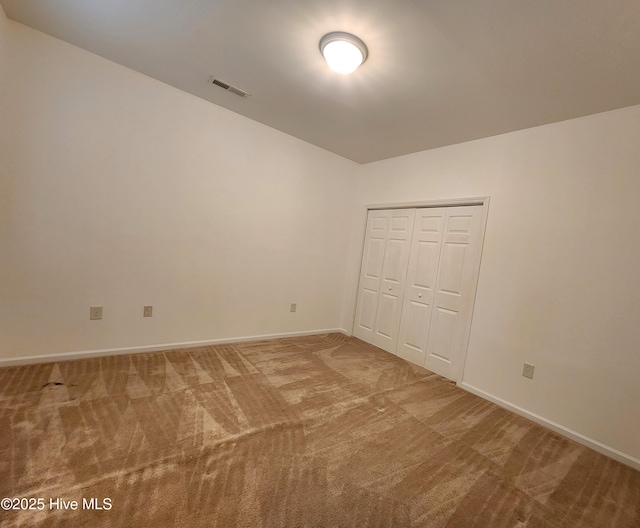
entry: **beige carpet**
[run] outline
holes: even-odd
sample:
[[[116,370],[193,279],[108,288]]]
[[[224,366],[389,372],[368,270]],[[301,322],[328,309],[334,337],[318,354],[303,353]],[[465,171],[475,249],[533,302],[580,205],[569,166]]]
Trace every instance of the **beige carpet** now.
[[[0,369],[0,497],[44,498],[44,510],[0,511],[1,527],[325,527],[525,527],[529,528],[640,527],[640,473],[460,389],[444,379],[353,338],[334,334]],[[78,500],[78,510],[51,509],[51,499]],[[111,510],[83,509],[82,498],[104,505],[112,504]]]

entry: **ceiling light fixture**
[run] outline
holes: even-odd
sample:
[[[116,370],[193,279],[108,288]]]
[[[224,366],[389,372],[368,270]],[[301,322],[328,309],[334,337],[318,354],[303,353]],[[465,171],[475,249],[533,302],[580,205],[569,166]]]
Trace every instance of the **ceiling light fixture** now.
[[[356,70],[360,65],[366,61],[368,55],[368,51],[366,46],[362,40],[355,36],[344,32],[331,32],[322,37],[320,41],[320,50],[327,62],[330,68],[334,71],[341,74],[349,74]]]

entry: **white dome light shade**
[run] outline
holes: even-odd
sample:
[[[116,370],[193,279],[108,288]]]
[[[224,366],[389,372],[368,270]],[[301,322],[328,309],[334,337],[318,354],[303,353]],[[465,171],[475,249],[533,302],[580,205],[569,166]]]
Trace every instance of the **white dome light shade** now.
[[[366,46],[361,40],[353,35],[342,32],[334,32],[326,35],[320,40],[320,50],[332,70],[341,74],[348,74],[354,71],[366,60],[368,53]]]

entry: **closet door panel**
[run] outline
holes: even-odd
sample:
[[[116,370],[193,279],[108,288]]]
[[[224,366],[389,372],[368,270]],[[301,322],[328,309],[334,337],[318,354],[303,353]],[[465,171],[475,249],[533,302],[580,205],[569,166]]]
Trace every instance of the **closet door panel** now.
[[[361,299],[361,307],[358,320],[358,328],[365,332],[373,332],[377,307],[377,299],[378,295],[375,291],[367,289],[363,289]],[[367,341],[364,337],[360,337],[357,333],[353,334]]]
[[[420,365],[424,363],[424,353],[426,346],[426,338],[428,331],[428,325],[430,318],[431,305],[425,303],[408,300],[405,304],[401,326],[402,346],[408,348],[409,355],[414,352],[423,359],[420,362],[419,358],[413,362]],[[402,354],[398,351],[399,356],[408,359],[407,354]]]
[[[353,335],[372,344],[378,306],[378,299],[381,285],[387,235],[391,211],[369,211],[368,216],[366,234],[358,293],[356,316]]]
[[[382,278],[378,300],[378,311],[376,319],[373,344],[392,353],[396,352],[405,287],[411,240],[414,223],[415,209],[399,209],[390,211],[389,225],[382,274]]]
[[[445,212],[444,208],[431,208],[429,209],[417,209],[412,237],[410,255],[398,344],[396,352],[398,356],[419,365],[424,366],[434,294],[436,284],[444,222]]]
[[[481,243],[480,225],[482,208],[477,206],[451,208],[446,211],[444,232],[436,285],[434,294],[429,336],[426,351],[425,367],[450,379],[457,379],[463,360],[463,355],[466,345],[467,332],[472,312],[479,266]]]
[[[416,288],[431,292],[434,288],[439,258],[440,246],[440,241],[428,241],[420,240],[413,249],[416,253],[415,264],[415,273],[414,280],[408,285],[412,288]]]
[[[451,352],[456,325],[459,313],[458,311],[446,309],[441,307],[436,307],[432,315],[432,326],[433,332],[431,336],[429,352],[433,359],[437,358],[451,364]]]
[[[393,295],[389,295],[383,292],[379,298],[378,313],[376,328],[376,335],[380,338],[393,339],[394,329],[394,321],[396,309],[397,298]]]

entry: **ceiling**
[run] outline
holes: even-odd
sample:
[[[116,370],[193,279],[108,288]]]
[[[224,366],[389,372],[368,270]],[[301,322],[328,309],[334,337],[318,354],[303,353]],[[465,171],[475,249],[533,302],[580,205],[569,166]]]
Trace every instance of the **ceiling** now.
[[[0,0],[8,17],[231,110],[357,162],[364,163],[632,105],[640,104],[640,0],[206,0]],[[345,77],[329,70],[317,47],[321,36],[332,31],[348,31],[367,43],[370,58],[355,73]],[[245,100],[208,82],[212,75],[251,93]]]

